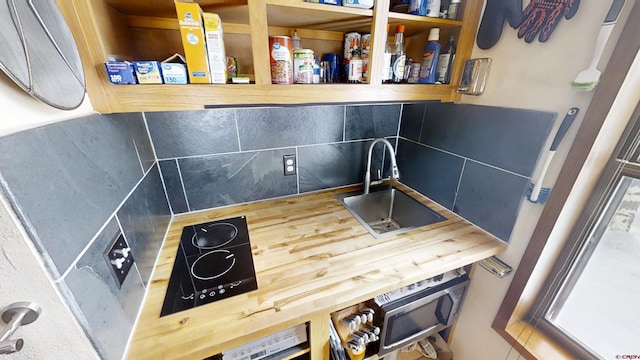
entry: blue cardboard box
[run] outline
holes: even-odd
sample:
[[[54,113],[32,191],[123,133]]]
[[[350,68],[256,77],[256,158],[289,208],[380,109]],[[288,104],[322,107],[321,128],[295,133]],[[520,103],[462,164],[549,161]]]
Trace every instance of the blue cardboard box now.
[[[137,81],[134,69],[131,62],[124,61],[109,61],[105,62],[105,66],[107,74],[109,81],[113,84],[136,84]]]

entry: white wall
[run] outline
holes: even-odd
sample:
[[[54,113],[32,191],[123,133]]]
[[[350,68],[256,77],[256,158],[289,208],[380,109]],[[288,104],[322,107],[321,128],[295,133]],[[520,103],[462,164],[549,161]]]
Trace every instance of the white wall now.
[[[2,357],[8,359],[92,359],[98,357],[85,334],[76,323],[73,316],[44,267],[31,242],[4,197],[0,195],[0,310],[13,303],[22,301],[35,302],[42,307],[42,315],[33,323],[19,328],[12,339],[22,338],[25,342],[22,351]],[[0,136],[92,113],[93,109],[87,97],[81,107],[73,111],[61,111],[44,104],[25,93],[8,78],[4,73],[0,73]]]
[[[563,163],[581,121],[593,96],[593,92],[580,92],[570,88],[570,83],[582,69],[586,68],[590,61],[596,37],[612,1],[582,1],[575,17],[568,21],[563,18],[547,43],[534,42],[529,44],[517,38],[516,31],[505,25],[501,40],[489,50],[474,49],[473,57],[491,57],[493,62],[486,92],[478,97],[464,96],[462,102],[467,103],[541,110],[557,112],[556,124],[548,141],[550,143],[567,110],[572,107],[579,107],[581,111],[557,152],[543,183],[543,187],[552,187]],[[512,276],[500,279],[479,268],[474,275],[451,345],[457,360],[478,359],[513,359],[520,358],[519,354],[490,327],[509,286]],[[507,251],[497,256],[516,269],[519,263],[544,206],[524,200]],[[619,34],[621,26],[618,26],[611,38],[600,63],[604,65],[608,59],[613,45]],[[623,24],[634,1],[627,1],[619,22]],[[631,101],[621,105],[627,112],[635,107],[635,102]],[[566,231],[555,235],[561,237],[566,235]]]
[[[74,110],[70,111],[65,111],[57,109],[35,99],[25,92],[19,87],[8,77],[4,73],[0,72],[0,110],[0,136],[1,136],[61,121],[86,115],[94,112],[88,96],[86,96],[81,106]]]

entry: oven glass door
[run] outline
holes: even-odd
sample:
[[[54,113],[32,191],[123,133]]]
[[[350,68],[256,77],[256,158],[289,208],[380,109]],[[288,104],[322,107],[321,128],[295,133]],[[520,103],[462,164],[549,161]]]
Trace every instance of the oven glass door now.
[[[438,331],[439,325],[446,325],[453,305],[453,300],[449,294],[443,294],[442,296],[413,308],[409,308],[392,315],[387,319],[384,340],[384,348],[391,347],[399,343],[403,343],[412,339],[423,336],[432,331]]]
[[[381,311],[383,318],[382,330],[380,338],[380,347],[378,355],[382,355],[401,348],[422,338],[440,331],[452,325],[458,313],[467,286],[469,282],[469,278],[465,276],[450,281],[444,284],[418,292],[403,299],[382,306]]]

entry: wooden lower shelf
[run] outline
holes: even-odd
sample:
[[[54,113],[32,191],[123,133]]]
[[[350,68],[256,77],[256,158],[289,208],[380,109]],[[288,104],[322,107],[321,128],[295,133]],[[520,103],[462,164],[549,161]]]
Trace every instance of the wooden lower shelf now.
[[[280,85],[232,84],[217,85],[199,84],[189,84],[187,85],[109,85],[104,88],[106,97],[99,98],[90,97],[94,108],[101,113],[157,111],[199,110],[211,107],[235,107],[250,104],[254,106],[293,105],[314,104],[408,102],[429,100],[456,101],[456,87],[452,85],[396,84],[373,85],[365,84],[302,84]]]

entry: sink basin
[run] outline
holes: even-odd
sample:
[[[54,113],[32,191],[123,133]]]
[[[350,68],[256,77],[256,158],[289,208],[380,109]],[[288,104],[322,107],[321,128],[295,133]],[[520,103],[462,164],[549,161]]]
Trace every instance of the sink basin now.
[[[394,187],[365,194],[357,192],[339,194],[335,196],[346,208],[374,237],[379,238],[396,234],[412,229],[436,223],[447,219],[411,197],[400,190]]]

